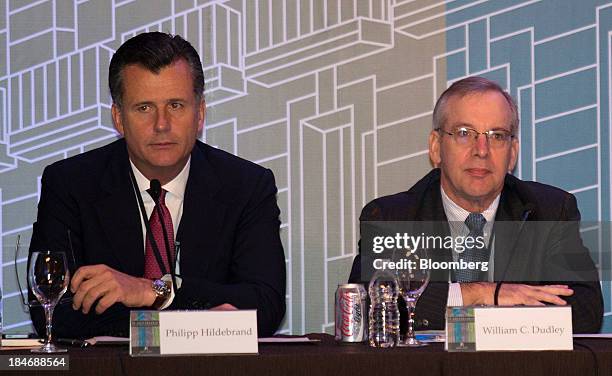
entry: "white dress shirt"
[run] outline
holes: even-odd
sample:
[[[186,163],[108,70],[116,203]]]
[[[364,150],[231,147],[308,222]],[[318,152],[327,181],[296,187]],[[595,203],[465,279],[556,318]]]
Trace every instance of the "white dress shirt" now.
[[[452,237],[465,236],[469,235],[469,230],[464,223],[470,212],[464,209],[457,204],[449,197],[441,186],[440,187],[444,210],[448,221]],[[486,245],[491,244],[487,274],[489,280],[493,280],[493,268],[494,252],[493,241],[490,242],[494,222],[500,199],[500,195],[498,195],[491,204],[482,214],[486,218],[486,223],[483,232]],[[460,283],[455,283],[449,282],[449,289],[447,301],[447,306],[462,306],[463,302]],[[458,253],[453,251],[452,253],[454,261],[458,261],[459,257]]]

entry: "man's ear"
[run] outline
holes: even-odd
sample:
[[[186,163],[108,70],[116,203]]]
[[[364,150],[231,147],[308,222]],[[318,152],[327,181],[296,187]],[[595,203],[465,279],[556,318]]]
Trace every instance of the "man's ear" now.
[[[198,133],[202,132],[204,124],[206,112],[206,104],[204,99],[203,98],[200,102],[198,110]]]
[[[518,160],[518,157],[520,149],[519,143],[517,139],[513,138],[511,142],[510,158],[508,168],[508,172],[511,173],[514,169]]]
[[[121,136],[124,136],[124,130],[121,115],[121,111],[119,107],[115,104],[113,103],[111,110],[111,113],[114,127]]]
[[[430,159],[435,168],[438,168],[441,162],[440,145],[441,141],[441,137],[438,131],[432,130],[429,136],[429,153]]]

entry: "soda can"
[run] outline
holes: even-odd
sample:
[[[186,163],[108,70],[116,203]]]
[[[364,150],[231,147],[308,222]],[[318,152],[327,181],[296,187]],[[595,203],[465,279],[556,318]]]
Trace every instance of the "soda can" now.
[[[360,284],[339,284],[336,292],[335,299],[335,337],[336,341],[344,343],[359,343],[367,341],[368,337],[367,332],[367,318],[366,314],[367,294],[365,288]]]

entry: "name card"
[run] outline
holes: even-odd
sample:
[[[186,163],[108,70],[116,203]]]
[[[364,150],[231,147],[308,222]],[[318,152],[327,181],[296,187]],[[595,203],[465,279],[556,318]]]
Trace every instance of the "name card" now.
[[[241,310],[237,311],[131,311],[130,318],[130,356],[143,356],[197,354],[258,354],[257,327],[257,318],[255,310]]]
[[[572,319],[571,306],[546,306],[544,307],[448,307],[446,314],[446,339],[445,348],[449,351],[473,351],[528,350],[536,351],[547,350],[573,350],[572,325]]]

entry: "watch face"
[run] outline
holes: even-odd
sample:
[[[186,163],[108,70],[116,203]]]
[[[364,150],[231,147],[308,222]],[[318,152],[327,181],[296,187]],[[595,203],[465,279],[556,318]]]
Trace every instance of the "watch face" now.
[[[168,294],[170,291],[169,287],[166,283],[165,281],[159,279],[155,280],[154,280],[152,285],[153,289],[157,296],[162,296]]]

